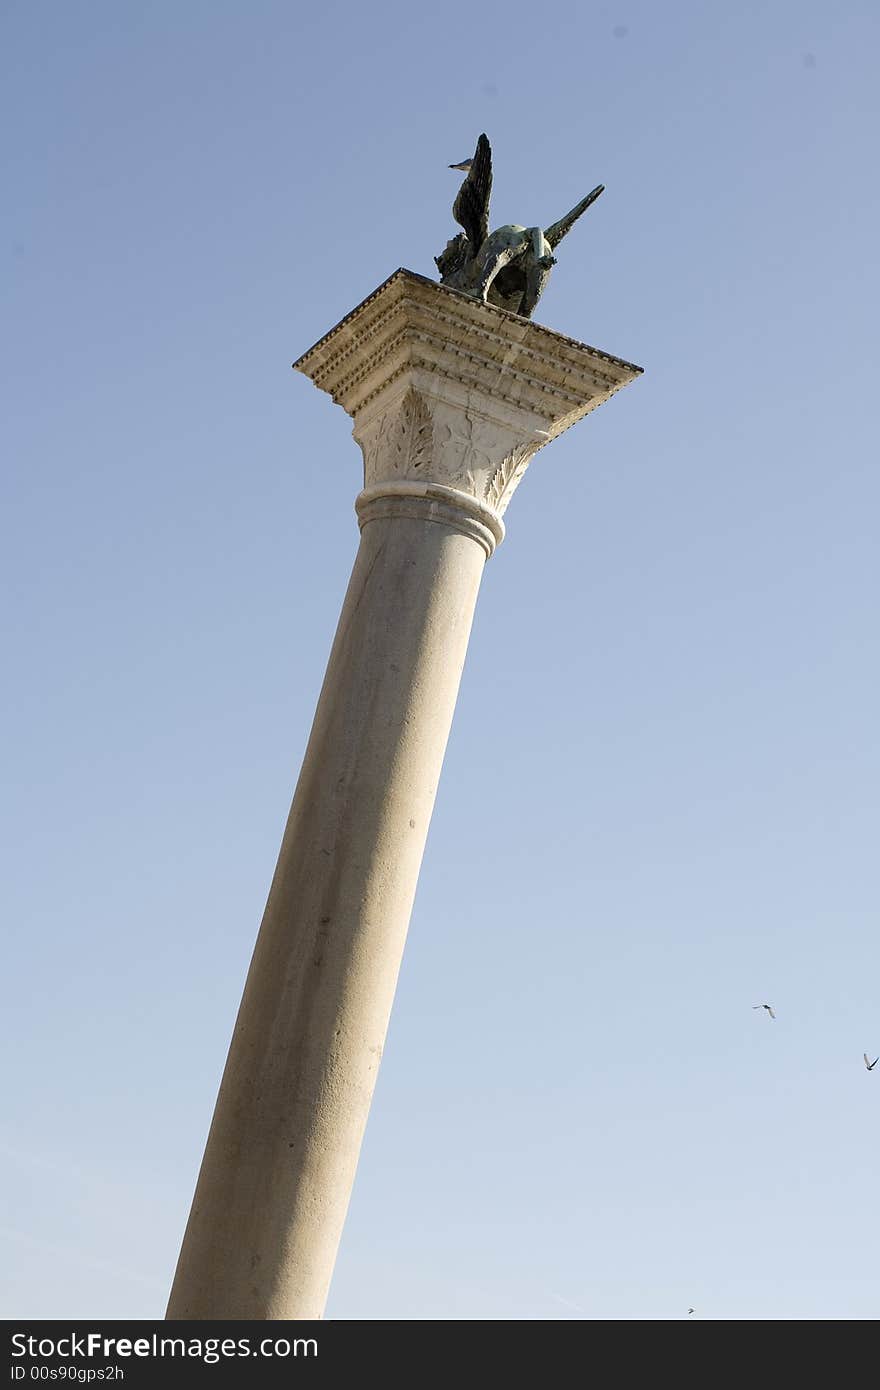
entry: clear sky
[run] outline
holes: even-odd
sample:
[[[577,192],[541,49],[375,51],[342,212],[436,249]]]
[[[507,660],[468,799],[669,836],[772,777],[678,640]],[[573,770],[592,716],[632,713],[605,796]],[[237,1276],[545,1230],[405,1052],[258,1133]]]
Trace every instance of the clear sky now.
[[[463,15],[439,5],[208,0],[62,3],[6,3],[2,21],[4,497],[4,1049],[8,1067],[0,1142],[3,1317],[162,1316],[235,1014],[354,552],[360,461],[347,418],[289,364],[400,264],[427,274],[452,232],[453,163],[487,130],[495,152],[494,224],[552,222],[601,180],[608,190],[564,243],[538,320],[646,367],[645,376],[538,456],[509,509],[507,541],[488,564],[376,1095],[327,1312],[333,1319],[677,1319],[868,1319],[880,1310],[876,1157],[880,1146],[880,1076],[861,1062],[880,1051],[877,450],[878,10],[874,2],[482,4]]]

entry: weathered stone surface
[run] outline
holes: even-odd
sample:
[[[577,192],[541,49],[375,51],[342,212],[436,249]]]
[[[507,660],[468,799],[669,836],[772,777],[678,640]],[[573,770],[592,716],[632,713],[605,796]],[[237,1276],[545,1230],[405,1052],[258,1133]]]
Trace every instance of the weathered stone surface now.
[[[388,515],[365,523],[236,1024],[168,1309],[169,1319],[320,1319],[323,1311],[384,1043],[396,981],[485,560],[485,550],[460,530],[424,517]]]
[[[234,1032],[168,1308],[170,1319],[310,1319],[322,1316],[384,1042],[415,890],[485,562],[504,533],[503,512],[533,453],[639,373],[632,365],[400,270],[295,365],[350,412],[364,457],[365,485],[357,500],[361,539]]]
[[[294,365],[354,417],[354,435],[363,452],[365,490],[408,482],[451,488],[487,508],[499,523],[531,458],[541,448],[641,373],[641,368],[401,268]]]

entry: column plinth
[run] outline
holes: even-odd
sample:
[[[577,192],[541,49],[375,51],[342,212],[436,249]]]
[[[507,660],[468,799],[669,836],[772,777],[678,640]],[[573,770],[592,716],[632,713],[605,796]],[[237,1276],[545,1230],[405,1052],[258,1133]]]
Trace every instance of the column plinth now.
[[[399,271],[294,365],[349,412],[364,459],[364,487],[356,502],[361,539],[237,1020],[166,1316],[176,1319],[308,1319],[322,1316],[386,1032],[411,909],[484,566],[504,534],[502,515],[530,460],[541,447],[635,376],[641,369],[406,271]]]

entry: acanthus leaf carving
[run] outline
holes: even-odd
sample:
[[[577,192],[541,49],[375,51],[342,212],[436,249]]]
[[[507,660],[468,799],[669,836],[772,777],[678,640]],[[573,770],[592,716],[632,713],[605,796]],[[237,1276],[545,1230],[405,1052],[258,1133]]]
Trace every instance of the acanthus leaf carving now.
[[[528,437],[519,436],[510,425],[463,405],[440,400],[422,393],[418,386],[408,386],[379,414],[355,426],[355,436],[361,446],[365,463],[365,487],[376,487],[384,481],[419,481],[464,492],[502,516],[532,456],[548,440],[546,431],[532,430]]]
[[[409,388],[393,407],[366,428],[362,435],[356,427],[354,434],[363,451],[365,470],[365,485],[378,482],[382,478],[390,476],[417,476],[422,468],[427,472],[434,459],[435,449],[435,431],[433,415],[421,394],[413,388]]]
[[[525,472],[528,464],[538,447],[536,443],[528,442],[514,447],[498,466],[488,481],[484,496],[486,503],[502,516],[515,489]]]
[[[413,389],[408,389],[399,411],[389,429],[386,447],[388,460],[395,472],[405,475],[418,469],[431,460],[433,449],[433,419],[421,395]]]

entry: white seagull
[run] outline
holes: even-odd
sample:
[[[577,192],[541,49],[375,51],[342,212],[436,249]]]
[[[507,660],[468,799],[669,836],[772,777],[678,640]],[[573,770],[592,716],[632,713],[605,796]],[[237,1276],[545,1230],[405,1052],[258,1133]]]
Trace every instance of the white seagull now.
[[[863,1054],[866,1069],[869,1071],[873,1070],[880,1058],[880,1056],[876,1057],[873,1062],[869,1062],[867,1053]]]
[[[755,1009],[763,1009],[767,1011],[770,1018],[775,1020],[776,1016],[771,1005],[764,1003],[752,1007]]]

